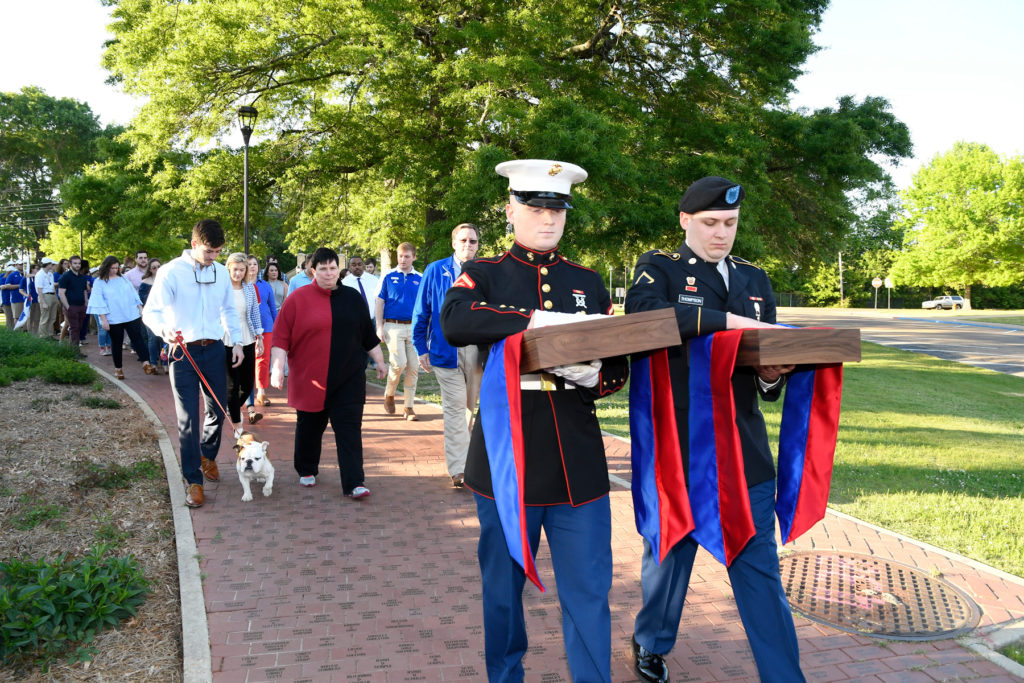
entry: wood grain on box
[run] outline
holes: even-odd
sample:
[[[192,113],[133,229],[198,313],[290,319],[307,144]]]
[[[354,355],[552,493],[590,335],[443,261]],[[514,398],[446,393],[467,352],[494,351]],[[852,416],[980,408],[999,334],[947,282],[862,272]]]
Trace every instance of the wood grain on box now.
[[[524,333],[521,364],[521,373],[528,373],[569,363],[575,363],[679,345],[681,341],[674,311],[670,308],[604,318],[596,318],[589,320],[582,316],[580,322],[528,330]]]
[[[736,365],[775,365],[856,362],[861,361],[860,329],[786,328],[772,329],[750,329],[743,332],[737,356]]]

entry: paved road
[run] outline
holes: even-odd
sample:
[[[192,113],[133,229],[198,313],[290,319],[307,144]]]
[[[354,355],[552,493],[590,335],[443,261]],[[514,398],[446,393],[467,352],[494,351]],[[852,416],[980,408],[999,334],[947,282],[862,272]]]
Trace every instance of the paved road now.
[[[989,323],[975,323],[950,312],[890,311],[826,309],[780,307],[778,313],[779,323],[802,326],[859,327],[864,340],[1008,374],[1024,377],[1024,327]]]

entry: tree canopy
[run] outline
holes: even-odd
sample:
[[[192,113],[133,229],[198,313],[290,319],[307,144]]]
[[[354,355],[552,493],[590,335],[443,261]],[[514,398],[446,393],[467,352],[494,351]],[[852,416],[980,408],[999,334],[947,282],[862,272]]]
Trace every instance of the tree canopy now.
[[[125,89],[149,98],[129,133],[140,160],[230,141],[236,107],[251,103],[260,110],[252,162],[252,196],[265,210],[252,213],[255,235],[266,220],[285,223],[294,250],[322,244],[385,250],[406,239],[425,246],[424,256],[436,258],[448,250],[447,232],[467,219],[483,226],[485,242],[495,243],[504,230],[505,183],[492,172],[494,164],[516,156],[562,159],[583,165],[591,176],[579,189],[564,246],[570,255],[618,265],[650,246],[671,246],[681,240],[673,210],[680,193],[690,181],[710,173],[737,178],[748,187],[739,252],[754,259],[771,249],[787,269],[830,249],[855,218],[858,200],[892,192],[880,162],[895,162],[911,153],[909,134],[881,98],[840,99],[835,107],[812,112],[790,110],[786,102],[805,59],[816,49],[811,39],[828,0],[734,0],[723,2],[569,0],[553,6],[548,2],[357,0],[209,0],[198,4],[154,0],[107,0],[113,7],[112,40],[104,62]],[[226,158],[214,152],[201,158],[182,188],[212,204],[234,201],[238,175],[225,178]],[[241,231],[237,220],[226,223],[230,235]]]
[[[937,156],[915,175],[911,187],[902,193],[902,201],[906,212],[898,225],[905,230],[904,250],[899,256],[894,267],[894,275],[899,283],[922,286],[940,286],[964,293],[970,300],[970,286],[978,284],[1004,286],[1024,282],[1024,158],[1003,159],[985,144],[957,142],[949,152]]]
[[[101,140],[111,135],[103,130],[88,105],[68,98],[55,98],[36,87],[27,87],[16,93],[0,93],[0,245],[33,251],[47,234],[50,221],[60,214],[59,185],[94,159]]]

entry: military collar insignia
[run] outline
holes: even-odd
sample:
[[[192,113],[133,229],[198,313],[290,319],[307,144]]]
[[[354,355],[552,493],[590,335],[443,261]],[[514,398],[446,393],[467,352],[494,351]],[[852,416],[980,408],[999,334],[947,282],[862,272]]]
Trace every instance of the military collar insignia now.
[[[530,249],[515,241],[509,251],[512,256],[523,262],[533,266],[537,266],[541,263],[548,265],[552,265],[558,261],[559,257],[557,248],[547,251],[538,251]]]
[[[678,261],[682,256],[677,252],[669,252],[662,250],[657,250],[654,254],[667,257],[674,261]]]

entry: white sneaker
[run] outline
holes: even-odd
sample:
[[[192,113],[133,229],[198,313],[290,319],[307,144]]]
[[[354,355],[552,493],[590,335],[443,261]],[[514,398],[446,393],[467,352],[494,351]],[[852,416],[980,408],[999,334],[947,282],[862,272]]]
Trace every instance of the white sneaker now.
[[[299,482],[301,486],[307,487],[311,487],[315,485],[316,481],[315,476],[311,475],[300,477]]]
[[[354,499],[359,499],[367,497],[370,495],[370,490],[363,486],[356,486],[353,490],[348,496]]]

